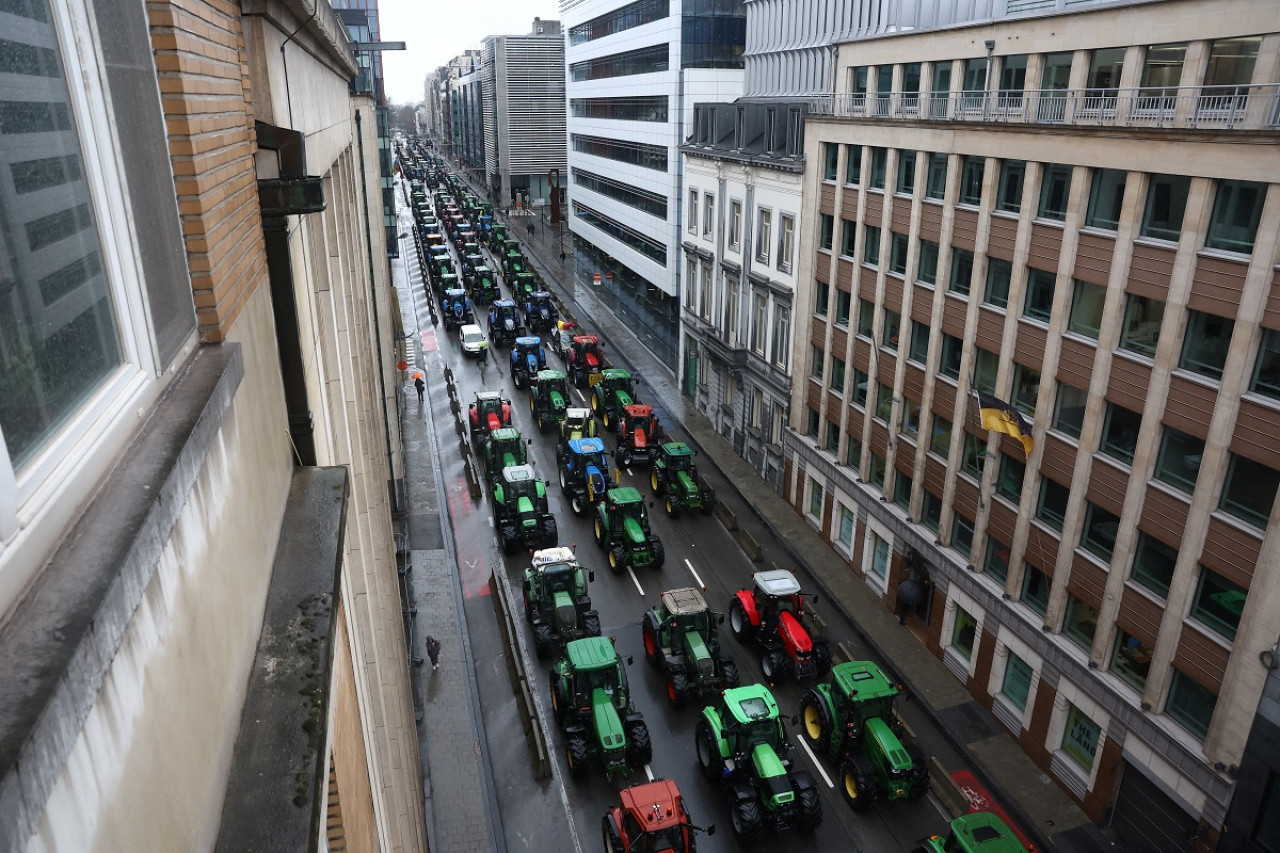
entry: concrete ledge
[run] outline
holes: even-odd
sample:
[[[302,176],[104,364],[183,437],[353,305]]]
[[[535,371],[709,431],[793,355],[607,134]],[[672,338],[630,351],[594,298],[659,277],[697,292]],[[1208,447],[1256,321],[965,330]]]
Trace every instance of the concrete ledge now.
[[[733,531],[734,537],[740,546],[752,562],[761,562],[763,558],[763,553],[760,545],[756,540],[747,530],[739,528]]]
[[[721,522],[726,529],[731,532],[738,530],[738,524],[736,515],[724,502],[718,502],[714,508],[714,514]]]
[[[153,575],[194,482],[232,404],[244,372],[242,351],[237,343],[201,347],[173,381],[78,522],[74,530],[40,574],[39,579],[0,631],[0,816],[0,850],[23,850],[45,810],[50,792],[88,716],[133,615]]]
[[[512,605],[505,585],[495,572],[491,574],[489,583],[492,599],[507,652],[508,672],[517,701],[528,745],[535,778],[549,778],[551,774],[550,756],[546,736],[537,709],[533,694],[534,688],[530,682],[521,657]]]
[[[310,851],[323,832],[322,820],[328,780],[325,744],[335,637],[334,629],[350,486],[346,467],[297,468],[291,483],[266,602],[261,634],[234,750],[216,851]]]
[[[951,816],[955,818],[970,812],[971,804],[969,797],[955,782],[940,761],[935,757],[931,757],[929,761],[930,779],[931,788]]]

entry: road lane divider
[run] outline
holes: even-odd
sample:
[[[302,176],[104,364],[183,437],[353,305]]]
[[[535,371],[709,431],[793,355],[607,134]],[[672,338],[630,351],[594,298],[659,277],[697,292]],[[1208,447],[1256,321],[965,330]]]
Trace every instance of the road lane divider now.
[[[813,765],[829,788],[834,788],[834,784],[825,769],[807,744],[804,737],[800,737],[796,739],[809,757]]]
[[[694,568],[690,560],[687,557],[684,561],[690,572],[699,586],[704,592],[707,588],[705,584],[700,577]]]
[[[630,566],[627,566],[627,571],[633,582],[641,597],[645,595],[644,591],[633,570]]]

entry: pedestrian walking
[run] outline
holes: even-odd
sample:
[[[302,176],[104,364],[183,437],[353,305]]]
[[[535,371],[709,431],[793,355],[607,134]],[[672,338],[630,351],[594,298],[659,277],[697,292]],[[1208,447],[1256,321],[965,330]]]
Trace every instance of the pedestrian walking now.
[[[566,253],[562,251],[561,251],[559,256],[561,264],[563,265],[565,263],[566,259]]]
[[[424,401],[425,383],[422,376],[416,377],[414,382],[417,394],[420,407]]]
[[[527,225],[527,231],[531,239],[534,234],[534,226],[532,222]]]
[[[426,638],[426,645],[427,651],[433,670],[438,670],[438,660],[441,647],[440,642],[432,636],[428,635]]]

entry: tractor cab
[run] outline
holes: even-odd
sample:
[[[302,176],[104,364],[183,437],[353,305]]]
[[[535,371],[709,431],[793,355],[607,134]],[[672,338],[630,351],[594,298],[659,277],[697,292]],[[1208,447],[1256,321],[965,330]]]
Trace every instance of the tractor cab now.
[[[491,432],[485,447],[485,466],[491,477],[506,468],[527,463],[526,441],[517,429],[510,427],[502,427]]]
[[[787,570],[772,570],[754,573],[753,599],[763,627],[768,631],[769,626],[778,625],[780,620],[787,621],[795,621],[795,617],[802,609],[801,587],[792,573]],[[792,619],[784,620],[783,614],[787,614]]]
[[[522,266],[519,270],[513,271],[510,275],[511,286],[514,297],[517,301],[522,303],[526,302],[531,294],[536,291],[542,289],[542,282],[535,273]],[[523,264],[523,258],[520,263]]]
[[[631,399],[635,398],[631,375],[628,371],[618,368],[603,370],[599,384],[602,386],[600,390],[604,396],[611,398],[617,393],[624,393]]]
[[[660,458],[670,472],[686,472],[695,480],[697,476],[696,465],[693,461],[693,450],[682,442],[667,442],[659,446]]]
[[[585,595],[586,587],[581,566],[577,561],[574,551],[568,547],[561,546],[534,551],[532,565],[540,594],[552,596],[558,593],[564,593],[572,597]]]
[[[523,331],[519,313],[515,301],[507,299],[498,299],[493,302],[489,314],[489,336],[496,346],[510,346]]]
[[[470,300],[463,289],[456,286],[456,277],[452,275],[455,285],[445,290],[442,300],[442,306],[447,328],[456,328],[475,321]]]
[[[948,836],[931,836],[913,849],[911,853],[1025,853],[1036,848],[1025,846],[1015,832],[997,815],[987,812],[978,812],[960,816],[951,822]]]
[[[562,371],[551,369],[542,369],[537,372],[530,384],[530,408],[540,432],[549,425],[557,423],[563,420],[569,398],[569,391],[566,376]]]
[[[611,490],[606,500],[611,515],[616,515],[620,520],[634,519],[643,529],[648,530],[647,508],[640,492],[633,488],[627,487]]]
[[[724,735],[730,743],[731,752],[747,755],[752,755],[758,746],[765,745],[773,748],[775,752],[785,752],[787,748],[781,745],[788,743],[776,701],[769,689],[759,683],[724,692],[722,697],[727,713],[720,718],[724,726]]]
[[[618,444],[615,454],[621,466],[628,467],[635,461],[650,463],[654,460],[657,448],[658,422],[651,406],[637,403],[624,406],[619,418],[618,431]]]
[[[579,335],[571,338],[568,360],[569,371],[578,387],[582,388],[597,382],[604,364],[598,337],[594,335]]]
[[[552,331],[551,340],[552,348],[558,357],[567,361],[576,325],[573,321],[557,320]]]
[[[558,312],[549,292],[545,290],[538,290],[529,294],[528,300],[525,304],[526,323],[532,331],[537,332],[549,331],[553,328],[558,316]]]
[[[566,646],[566,656],[572,676],[571,680],[572,692],[572,700],[580,706],[588,706],[595,691],[599,690],[609,697],[616,709],[628,705],[628,683],[625,671],[610,639],[601,637],[574,641]]]
[[[511,424],[511,402],[503,398],[499,391],[476,391],[475,401],[469,404],[469,418],[473,441],[478,441],[488,437],[494,432]]]
[[[479,252],[477,246],[476,250],[463,252],[462,267],[464,274],[469,278],[474,277],[476,269],[484,264],[484,258]]]
[[[608,850],[629,853],[693,853],[696,849],[695,832],[714,834],[714,825],[705,828],[693,826],[682,796],[673,781],[658,779],[652,782],[622,790],[619,794],[620,805],[612,808],[605,818],[605,832],[609,840]]]
[[[499,297],[500,292],[496,276],[491,268],[481,263],[474,269],[472,279],[472,292],[475,299],[482,304],[490,304]]]
[[[546,368],[546,360],[540,336],[523,336],[516,338],[510,355],[512,376],[517,387],[525,387],[540,369]]]
[[[567,441],[584,438],[593,438],[596,434],[596,422],[590,409],[581,407],[571,407],[566,409],[564,418],[561,424],[561,441]]]

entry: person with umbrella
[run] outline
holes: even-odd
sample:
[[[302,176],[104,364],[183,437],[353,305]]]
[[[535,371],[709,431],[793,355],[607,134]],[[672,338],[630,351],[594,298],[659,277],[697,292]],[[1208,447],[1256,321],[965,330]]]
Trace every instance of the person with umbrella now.
[[[419,405],[422,406],[424,402],[425,383],[424,378],[424,373],[418,369],[412,372],[412,376],[417,393]]]

